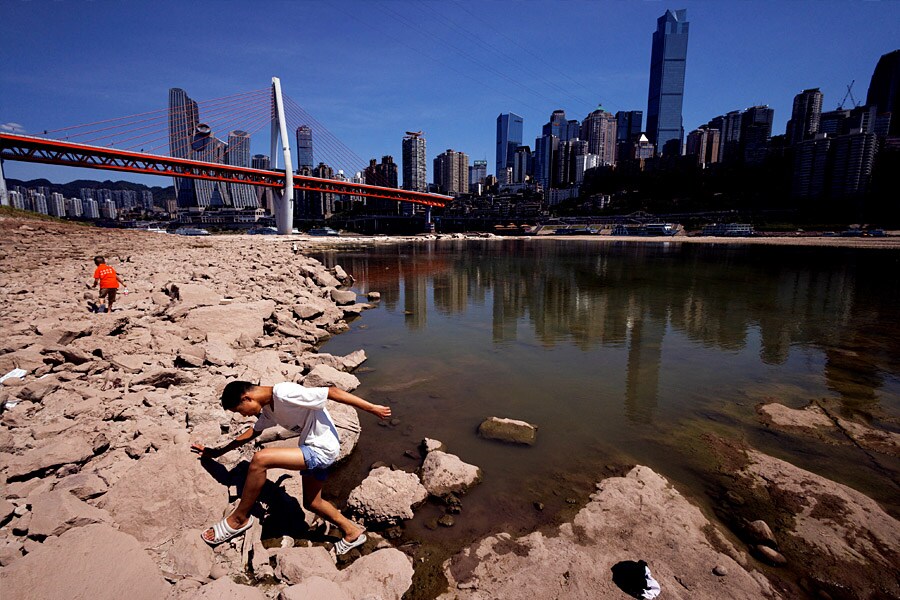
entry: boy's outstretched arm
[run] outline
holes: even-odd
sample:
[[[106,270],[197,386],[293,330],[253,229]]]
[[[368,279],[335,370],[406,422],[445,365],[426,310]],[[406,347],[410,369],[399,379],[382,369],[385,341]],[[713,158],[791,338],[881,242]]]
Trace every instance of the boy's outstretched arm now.
[[[260,434],[251,427],[247,429],[226,445],[219,448],[208,448],[201,444],[195,442],[191,446],[191,451],[199,454],[201,459],[213,459],[223,455],[230,451],[239,447],[257,437]]]
[[[333,386],[328,389],[328,398],[335,401],[353,406],[371,413],[383,420],[391,417],[391,409],[387,406],[373,404],[355,395]]]

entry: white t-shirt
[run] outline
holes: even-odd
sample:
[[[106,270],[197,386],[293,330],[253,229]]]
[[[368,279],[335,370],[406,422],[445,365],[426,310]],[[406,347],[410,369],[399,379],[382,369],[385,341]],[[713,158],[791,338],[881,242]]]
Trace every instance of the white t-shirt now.
[[[327,463],[335,462],[340,452],[340,443],[334,423],[326,408],[328,388],[310,388],[291,382],[282,382],[273,387],[273,402],[263,407],[253,428],[257,433],[276,424],[299,434],[300,443],[308,446],[318,454]]]

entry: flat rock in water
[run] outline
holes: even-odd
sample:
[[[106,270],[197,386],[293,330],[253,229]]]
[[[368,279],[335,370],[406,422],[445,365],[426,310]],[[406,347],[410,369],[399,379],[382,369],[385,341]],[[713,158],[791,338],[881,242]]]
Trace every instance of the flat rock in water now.
[[[339,305],[348,305],[356,303],[356,293],[348,290],[332,290],[330,294],[331,297],[334,302]]]
[[[506,442],[533,445],[536,441],[536,435],[537,427],[524,421],[495,417],[491,417],[482,422],[478,429],[479,435],[486,438],[498,440]]]
[[[27,599],[111,600],[159,600],[167,596],[170,588],[155,563],[134,538],[107,525],[97,524],[73,529],[56,538],[51,539],[0,571],[0,586],[4,597]]]

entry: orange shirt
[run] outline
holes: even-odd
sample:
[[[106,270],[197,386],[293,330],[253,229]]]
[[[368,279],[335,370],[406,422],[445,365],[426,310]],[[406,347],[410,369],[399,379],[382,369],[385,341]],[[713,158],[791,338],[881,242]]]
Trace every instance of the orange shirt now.
[[[94,279],[99,279],[99,288],[119,288],[115,270],[107,264],[101,264],[96,269],[94,273]]]

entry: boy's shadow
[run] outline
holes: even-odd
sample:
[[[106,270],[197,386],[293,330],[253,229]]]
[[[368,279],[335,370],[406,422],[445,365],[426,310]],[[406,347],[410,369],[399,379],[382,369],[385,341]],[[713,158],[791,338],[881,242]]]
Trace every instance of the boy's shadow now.
[[[290,474],[284,473],[275,483],[268,479],[263,486],[258,499],[251,512],[259,519],[262,526],[262,539],[280,538],[285,535],[295,539],[305,539],[315,542],[336,541],[336,536],[325,536],[325,529],[320,527],[312,528],[307,524],[304,517],[306,513],[302,507],[299,499],[288,493],[282,484],[293,477],[297,478],[299,493],[303,493],[300,473]],[[241,497],[249,466],[249,461],[242,460],[230,469],[213,459],[201,459],[201,465],[216,481],[227,488],[236,487],[236,496],[229,495],[229,503],[233,503]]]

